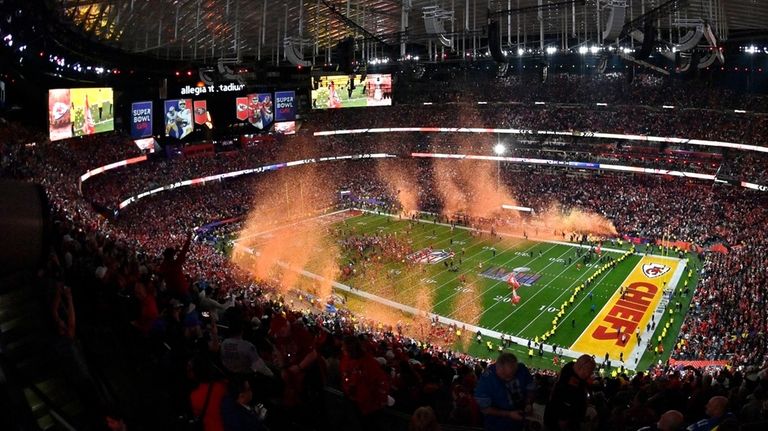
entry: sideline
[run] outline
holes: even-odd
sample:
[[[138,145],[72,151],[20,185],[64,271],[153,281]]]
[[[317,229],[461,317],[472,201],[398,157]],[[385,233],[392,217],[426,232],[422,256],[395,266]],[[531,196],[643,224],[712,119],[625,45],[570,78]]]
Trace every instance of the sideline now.
[[[368,292],[359,290],[352,287],[299,268],[294,268],[284,262],[278,262],[279,265],[310,279],[329,282],[333,288],[389,307],[416,316],[424,316],[432,319],[436,319],[441,323],[448,325],[455,325],[461,328],[463,332],[469,331],[473,334],[479,331],[485,336],[489,336],[500,340],[502,335],[507,339],[520,346],[527,348],[529,340],[533,345],[533,341],[515,336],[510,336],[494,330],[474,325],[456,320],[393,301]],[[561,356],[575,359],[585,353],[557,346]],[[554,348],[551,344],[541,343],[544,351],[552,353]],[[240,247],[253,256],[259,254],[252,249]],[[625,368],[634,371],[634,364],[624,363]],[[347,209],[341,211],[350,211],[354,210],[377,214],[373,211],[355,209]],[[560,244],[564,243],[554,241],[540,241]],[[573,244],[565,243],[564,244],[574,246]]]

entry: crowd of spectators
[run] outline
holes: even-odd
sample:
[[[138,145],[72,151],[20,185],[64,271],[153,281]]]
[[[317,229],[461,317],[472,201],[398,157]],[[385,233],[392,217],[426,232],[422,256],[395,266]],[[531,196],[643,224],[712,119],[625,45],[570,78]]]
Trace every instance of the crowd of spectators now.
[[[679,359],[728,359],[736,368],[711,372],[663,367],[632,376],[596,377],[587,358],[567,365],[557,378],[552,371],[527,369],[516,358],[503,355],[492,365],[388,326],[345,312],[330,314],[321,307],[290,308],[297,298],[287,297],[279,279],[253,280],[209,245],[192,239],[192,230],[206,222],[245,215],[264,196],[271,196],[269,173],[167,192],[137,202],[112,220],[94,212],[90,199],[101,205],[156,185],[268,163],[316,156],[388,151],[401,156],[416,151],[489,153],[494,140],[411,136],[407,140],[387,137],[319,138],[301,136],[279,148],[273,145],[211,156],[146,162],[90,179],[80,195],[76,179],[88,169],[139,154],[131,141],[116,134],[54,143],[13,124],[3,124],[0,134],[15,138],[2,140],[2,176],[41,182],[47,189],[56,219],[54,257],[47,268],[74,287],[75,304],[131,334],[125,342],[147,354],[142,363],[159,368],[174,405],[168,418],[190,407],[189,416],[201,416],[206,430],[273,429],[308,429],[346,422],[385,430],[394,419],[387,412],[394,409],[413,416],[413,424],[435,422],[512,429],[547,425],[549,429],[633,430],[647,426],[666,429],[667,423],[701,425],[745,424],[768,419],[766,359],[768,299],[765,294],[768,236],[758,227],[768,225],[768,198],[762,193],[681,178],[620,175],[508,164],[501,169],[500,180],[520,203],[541,212],[557,201],[563,210],[580,209],[597,212],[612,221],[620,234],[653,239],[668,237],[704,245],[715,241],[727,243],[729,254],[705,253],[701,277],[672,357]],[[405,119],[434,127],[457,117],[462,125],[612,131],[686,136],[757,143],[767,124],[761,117],[710,114],[706,111],[675,111],[675,115],[638,108],[617,108],[615,117],[584,109],[512,107],[498,110],[446,106],[427,110],[408,106],[372,110],[366,115],[316,114],[308,130],[403,125]],[[543,150],[530,142],[509,150],[512,156],[588,161],[620,161],[644,166],[686,168],[707,174],[718,170],[722,156],[741,175],[762,177],[762,157],[709,154],[687,158],[684,147],[651,152],[609,144],[569,142],[565,151],[558,142]],[[431,161],[402,158],[383,162],[368,160],[337,162],[314,177],[331,191],[350,190],[351,194],[397,206],[397,193],[376,174],[377,164],[394,164],[415,176],[410,180],[422,210],[442,211]],[[127,424],[143,424],[139,412],[129,412]],[[338,401],[342,408],[319,409]],[[328,397],[330,387],[344,396]],[[333,417],[335,411],[347,412],[344,418]]]
[[[348,314],[291,310],[273,280],[254,283],[233,291],[223,304],[210,298],[212,288],[177,277],[180,266],[192,252],[188,237],[158,258],[137,253],[99,232],[85,232],[63,219],[56,224],[56,258],[48,270],[61,272],[68,285],[74,286],[73,295],[89,298],[78,303],[83,309],[96,308],[113,315],[108,321],[125,321],[144,350],[134,351],[135,359],[157,367],[176,403],[138,412],[126,411],[121,416],[130,429],[161,423],[156,414],[174,407],[202,420],[204,430],[361,428],[390,429],[396,421],[391,410],[412,414],[414,423],[427,413],[418,409],[427,405],[433,422],[498,429],[578,429],[633,430],[658,424],[661,429],[680,429],[683,424],[709,429],[725,421],[731,425],[758,423],[751,428],[757,430],[766,417],[766,369],[751,367],[735,371],[726,369],[706,373],[696,369],[658,368],[631,376],[601,377],[595,374],[595,361],[588,356],[566,365],[559,375],[547,370],[530,369],[506,352],[492,364],[402,335],[401,329],[365,321]]]
[[[671,80],[651,75],[639,75],[629,84],[624,74],[615,73],[584,75],[562,73],[550,74],[544,83],[540,75],[535,73],[524,75],[513,73],[503,78],[497,78],[481,71],[469,71],[465,73],[456,73],[450,80],[441,81],[437,86],[433,80],[416,81],[402,80],[395,95],[404,94],[400,103],[420,103],[427,102],[438,103],[468,101],[506,102],[511,101],[523,103],[545,102],[583,104],[606,103],[610,104],[651,106],[660,108],[664,105],[688,108],[699,108],[738,109],[768,113],[768,97],[762,94],[742,93],[700,81]]]
[[[601,107],[578,105],[541,105],[495,104],[481,105],[467,103],[432,105],[427,108],[416,104],[373,108],[365,122],[366,127],[472,127],[515,128],[525,130],[538,130],[602,132],[688,138],[762,145],[768,125],[768,116],[697,109],[658,109],[639,106],[613,106]],[[339,115],[326,111],[316,111],[311,114],[310,123],[304,127],[308,131],[335,129],[359,129],[361,125],[359,115]]]
[[[294,151],[294,145],[288,145],[275,152],[272,148],[247,148],[237,151],[210,153],[204,155],[171,159],[160,157],[94,176],[83,183],[82,192],[88,199],[102,207],[116,209],[119,202],[145,191],[184,180],[267,165],[272,163],[335,155],[347,155],[380,152],[407,157],[413,152],[458,153],[488,156],[493,154],[493,147],[499,140],[494,135],[425,136],[414,133],[405,133],[394,143],[386,139],[380,142],[377,135],[319,138],[314,152]],[[661,148],[648,145],[624,145],[618,143],[566,142],[559,140],[545,140],[539,141],[507,139],[505,156],[544,160],[597,163],[708,174],[729,175],[761,184],[763,171],[758,168],[767,160],[759,155],[740,158],[729,158],[725,164],[721,153],[694,151],[681,148]]]

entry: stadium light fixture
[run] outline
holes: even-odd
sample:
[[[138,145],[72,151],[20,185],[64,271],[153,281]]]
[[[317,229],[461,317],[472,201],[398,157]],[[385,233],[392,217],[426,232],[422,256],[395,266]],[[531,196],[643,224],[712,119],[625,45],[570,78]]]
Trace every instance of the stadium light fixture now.
[[[493,149],[494,153],[498,156],[502,156],[505,152],[506,148],[501,142],[497,142]],[[498,191],[500,189],[500,185],[501,179],[500,181],[501,169],[501,157],[497,161],[497,179],[496,190]]]
[[[502,208],[508,210],[514,210],[524,212],[534,212],[533,208],[513,205],[507,204],[502,204]]]
[[[589,49],[585,46],[581,46],[580,48],[579,46],[578,52],[583,55],[587,53]]]
[[[557,52],[557,48],[553,46],[551,46],[546,48],[546,53],[550,55],[554,54]]]
[[[600,48],[601,47],[596,46],[592,46],[591,48],[590,46],[590,52],[593,54],[597,54],[599,52]]]

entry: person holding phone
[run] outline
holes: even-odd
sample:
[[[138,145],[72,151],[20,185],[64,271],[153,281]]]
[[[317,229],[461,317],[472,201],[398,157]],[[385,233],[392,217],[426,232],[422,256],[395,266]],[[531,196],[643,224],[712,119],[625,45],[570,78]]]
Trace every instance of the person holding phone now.
[[[522,431],[525,427],[525,420],[526,412],[530,412],[535,387],[532,375],[524,364],[519,363],[515,355],[509,352],[505,352],[500,354],[496,362],[488,367],[479,379],[475,392],[475,399],[484,417],[484,431]]]

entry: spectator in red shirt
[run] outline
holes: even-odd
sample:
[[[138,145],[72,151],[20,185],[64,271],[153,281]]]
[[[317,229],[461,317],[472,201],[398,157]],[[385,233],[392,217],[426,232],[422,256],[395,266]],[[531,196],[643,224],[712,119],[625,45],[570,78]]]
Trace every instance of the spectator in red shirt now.
[[[159,271],[162,275],[165,282],[167,290],[174,296],[184,300],[188,299],[190,291],[190,287],[183,270],[183,266],[186,260],[192,238],[192,232],[190,231],[181,250],[177,253],[175,248],[171,247],[165,249],[163,253],[163,261],[160,266]]]
[[[360,340],[354,336],[347,336],[343,342],[343,354],[340,365],[343,391],[347,397],[353,401],[363,416],[363,423],[366,423],[365,417],[379,411],[387,405],[389,385],[389,380],[378,361],[369,353],[364,350]]]
[[[155,296],[150,286],[145,286],[145,284],[138,281],[134,287],[134,293],[137,303],[139,309],[137,318],[132,323],[143,335],[148,335],[159,316],[159,312]]]
[[[299,319],[292,323],[282,315],[278,315],[270,322],[270,333],[274,338],[274,343],[278,356],[278,360],[283,368],[281,376],[285,384],[283,401],[286,405],[293,406],[299,402],[305,389],[305,377],[316,362],[318,355],[315,349],[315,339]]]
[[[221,408],[222,400],[227,393],[228,388],[225,380],[215,377],[210,364],[206,358],[196,358],[193,362],[193,367],[194,379],[199,382],[198,386],[190,392],[190,404],[192,413],[195,418],[202,418],[203,428],[204,431],[224,431],[224,426],[222,420]]]

